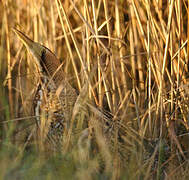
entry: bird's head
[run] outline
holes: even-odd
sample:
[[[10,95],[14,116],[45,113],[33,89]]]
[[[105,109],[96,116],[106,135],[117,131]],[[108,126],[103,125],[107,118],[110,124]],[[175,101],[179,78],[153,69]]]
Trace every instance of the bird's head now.
[[[44,53],[46,53],[46,48],[38,43],[37,43],[33,41],[29,38],[23,33],[20,31],[16,29],[13,29],[13,30],[16,34],[26,47],[28,51],[32,54],[39,69],[41,72],[43,69],[42,64],[43,60],[42,58]]]
[[[61,64],[59,60],[56,57],[49,49],[42,45],[36,42],[35,42],[29,38],[23,33],[20,31],[16,29],[13,29],[13,30],[17,35],[18,37],[23,43],[26,47],[28,51],[32,54],[35,60],[35,62],[38,68],[42,74],[49,75],[47,76],[53,77],[53,78],[55,81],[60,80],[62,80],[63,77],[61,68]]]

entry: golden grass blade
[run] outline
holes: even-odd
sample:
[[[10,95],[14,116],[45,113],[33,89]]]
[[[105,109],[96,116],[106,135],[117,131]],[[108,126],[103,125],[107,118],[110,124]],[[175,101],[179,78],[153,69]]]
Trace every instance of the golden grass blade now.
[[[62,27],[62,29],[64,33],[65,38],[67,47],[71,58],[75,74],[76,74],[77,81],[79,90],[81,90],[81,83],[79,78],[78,71],[76,65],[74,61],[73,54],[71,48],[71,46],[69,42],[67,32],[66,32],[62,17],[60,11],[60,9],[58,5],[58,4],[57,0],[56,3],[57,7],[60,20]]]
[[[189,45],[187,45],[189,34],[189,14],[188,9],[189,1],[174,0],[170,1],[156,0],[101,0],[97,1],[93,0],[46,1],[42,0],[36,1],[18,0],[12,1],[4,0],[0,5],[0,131],[0,179],[27,179],[29,174],[38,179],[91,179],[188,179],[189,136],[188,132],[189,128],[188,117],[189,107],[188,64]],[[46,78],[41,77],[41,72],[37,71],[31,55],[25,51],[16,34],[9,31],[14,27],[21,29],[37,42],[41,42],[55,53],[60,59],[59,69],[52,72],[51,82],[61,68],[60,79],[65,77],[65,82],[69,82],[74,87],[68,97],[67,84],[63,83],[53,92],[59,102],[42,103],[47,105],[38,112],[39,116],[33,116],[34,105],[37,100],[36,95],[39,85],[44,83],[44,99],[49,100],[52,85]],[[70,113],[56,112],[72,102],[74,96],[74,104],[70,105]],[[19,31],[14,30],[27,45],[34,42],[29,40]],[[61,104],[60,96],[64,89],[66,100]],[[60,133],[60,139],[55,139],[54,133]],[[60,148],[57,148],[57,141],[61,142]],[[54,128],[54,132],[48,133],[50,128]],[[36,126],[36,120],[41,123]],[[53,113],[57,118],[52,118]]]
[[[60,1],[59,0],[60,7],[62,11],[63,15],[64,16],[69,30],[71,34],[72,39],[77,52],[79,58],[83,69],[87,80],[89,83],[90,87],[92,87],[91,84],[88,73],[87,73],[83,59],[81,55],[81,53],[79,49],[78,44],[75,37],[74,36],[73,32],[71,28],[71,26],[66,14],[64,9]],[[92,93],[95,100],[96,104],[100,104],[99,103],[97,99],[93,89],[91,88]],[[58,9],[59,8],[58,3],[56,0],[57,4]]]

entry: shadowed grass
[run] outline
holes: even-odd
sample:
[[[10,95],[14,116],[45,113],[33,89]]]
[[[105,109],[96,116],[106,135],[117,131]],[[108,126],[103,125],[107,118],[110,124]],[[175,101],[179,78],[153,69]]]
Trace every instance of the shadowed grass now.
[[[8,1],[4,0],[0,5],[0,152],[0,179],[52,179],[101,179],[189,179],[188,165],[189,149],[188,97],[188,51],[187,47],[188,35],[188,26],[187,1],[153,1],[131,0],[125,1],[111,0],[91,1],[85,0],[71,1],[34,1],[22,0]],[[36,117],[33,117],[32,102],[38,83],[39,75],[32,60],[32,56],[28,53],[12,31],[11,28],[17,28],[34,40],[46,46],[60,58],[66,78],[69,82],[78,92],[78,97],[72,115],[69,126],[62,136],[62,145],[58,152],[47,137],[48,127],[43,126],[40,139],[35,123]],[[45,118],[44,113],[41,113],[41,119]]]

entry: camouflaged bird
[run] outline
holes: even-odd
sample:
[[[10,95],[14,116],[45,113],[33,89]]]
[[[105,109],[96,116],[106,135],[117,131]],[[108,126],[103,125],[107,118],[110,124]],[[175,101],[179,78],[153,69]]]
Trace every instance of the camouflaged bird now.
[[[33,41],[20,31],[15,29],[13,29],[16,34],[26,47],[28,51],[32,54],[34,58],[34,62],[40,75],[40,78],[36,93],[33,102],[34,115],[36,116],[37,124],[41,132],[44,130],[44,127],[48,126],[47,131],[46,129],[46,134],[56,147],[57,142],[61,138],[64,129],[68,126],[71,119],[73,107],[76,100],[77,96],[75,89],[66,81],[64,73],[61,67],[61,63],[56,57],[49,49],[42,45]]]

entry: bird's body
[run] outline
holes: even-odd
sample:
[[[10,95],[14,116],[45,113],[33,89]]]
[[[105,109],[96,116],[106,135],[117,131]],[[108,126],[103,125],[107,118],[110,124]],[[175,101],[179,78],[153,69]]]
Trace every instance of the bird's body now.
[[[39,73],[39,81],[37,89],[34,97],[33,104],[34,115],[36,116],[37,124],[40,131],[43,135],[47,136],[56,144],[57,139],[58,139],[62,136],[63,130],[68,125],[71,118],[72,114],[73,107],[76,100],[77,96],[75,89],[70,85],[66,79],[59,60],[56,57],[49,49],[35,42],[30,39],[24,34],[18,30],[14,29],[15,32],[22,41],[27,48],[32,54],[35,60],[34,63],[36,64],[37,70]]]
[[[86,142],[90,141],[92,145],[98,144],[96,151],[100,151],[100,149],[104,152],[105,143],[109,147],[114,151],[115,149],[113,146],[116,144],[116,149],[121,149],[124,143],[123,135],[126,131],[124,127],[120,124],[118,120],[112,120],[113,116],[100,110],[89,102],[85,102],[87,89],[84,87],[79,96],[77,96],[75,89],[70,85],[66,79],[59,60],[56,57],[49,49],[33,41],[26,36],[21,32],[17,30],[14,30],[15,32],[22,41],[27,48],[32,54],[35,60],[34,62],[37,68],[37,72],[39,72],[39,81],[34,98],[33,103],[34,114],[36,118],[41,140],[46,142],[47,139],[50,140],[50,148],[57,149],[58,146],[62,147],[62,143],[65,139],[70,138],[70,131],[72,134],[72,129],[78,129],[82,131],[78,140],[78,146],[81,150],[83,145],[85,145],[84,140],[85,138]],[[87,113],[88,118],[85,118],[85,110]],[[66,132],[69,132],[64,136],[62,135]],[[62,137],[66,137],[64,140]],[[73,113],[73,108],[75,108]],[[85,143],[88,145],[89,143]]]
[[[102,133],[106,140],[110,141],[112,134],[111,132],[113,128],[111,119],[102,112],[101,112],[95,107],[87,103],[83,103],[86,97],[85,90],[78,97],[75,90],[66,79],[59,60],[56,57],[49,49],[33,41],[26,36],[21,32],[17,30],[14,30],[15,32],[25,45],[32,54],[35,60],[34,63],[38,66],[36,66],[39,73],[39,81],[36,92],[34,98],[33,104],[34,114],[36,118],[38,127],[41,133],[40,137],[44,140],[48,138],[55,146],[60,145],[61,140],[63,133],[70,129],[70,125],[72,118],[72,114],[74,114],[73,116],[74,121],[77,121],[75,115],[80,113],[77,108],[74,113],[72,111],[77,98],[77,102],[75,106],[76,107],[80,107],[82,103],[82,109],[86,109],[83,111],[90,109],[91,113],[95,115],[97,120],[91,122],[93,129],[95,126],[99,135],[102,127]],[[90,117],[85,123],[81,120],[82,127],[79,122],[76,123],[79,127],[87,129],[88,124],[90,124]]]

